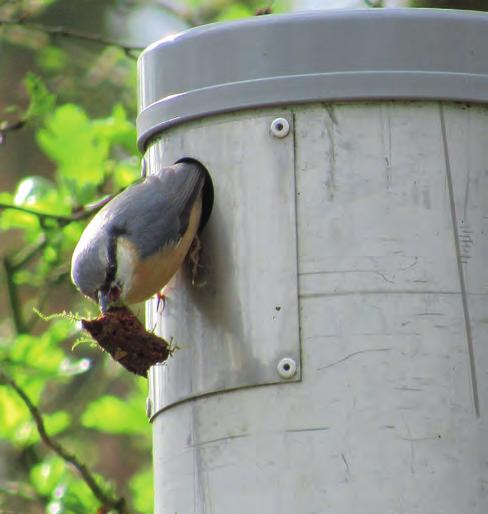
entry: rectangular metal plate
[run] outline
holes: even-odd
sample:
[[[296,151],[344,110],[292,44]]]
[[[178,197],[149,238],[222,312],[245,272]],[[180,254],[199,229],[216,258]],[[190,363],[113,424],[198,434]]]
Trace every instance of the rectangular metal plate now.
[[[146,312],[147,326],[180,347],[164,365],[153,366],[150,373],[151,416],[175,403],[208,394],[246,387],[300,380],[300,355],[298,303],[293,120],[288,111],[272,110],[232,114],[195,122],[168,131],[148,149],[146,157],[149,173],[184,157],[194,157],[207,167],[213,180],[215,199],[211,218],[201,237],[203,247],[201,280],[207,282],[201,287],[192,286],[189,269],[181,269],[168,286],[166,306],[162,314],[156,313],[156,300],[148,301]],[[286,118],[290,126],[289,134],[281,139],[270,133],[271,122],[278,117]],[[278,372],[278,364],[282,358],[291,358],[297,365],[297,372],[290,378],[282,378]]]

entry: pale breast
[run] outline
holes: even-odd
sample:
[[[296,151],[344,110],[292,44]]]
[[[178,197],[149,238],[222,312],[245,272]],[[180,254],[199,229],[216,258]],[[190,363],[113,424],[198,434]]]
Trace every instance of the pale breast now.
[[[143,260],[135,267],[129,289],[125,291],[124,297],[124,301],[130,304],[144,301],[163,288],[181,266],[195,236],[199,225],[201,214],[202,205],[201,194],[194,205],[191,212],[188,227],[185,233],[176,246],[166,248],[162,251]]]

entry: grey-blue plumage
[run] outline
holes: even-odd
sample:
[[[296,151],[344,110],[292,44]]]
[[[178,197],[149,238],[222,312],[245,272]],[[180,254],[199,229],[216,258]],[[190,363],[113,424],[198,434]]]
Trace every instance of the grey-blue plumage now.
[[[178,244],[188,228],[192,208],[200,195],[206,179],[204,168],[197,163],[190,161],[175,164],[150,175],[124,190],[99,211],[86,228],[81,237],[72,258],[72,279],[76,286],[86,295],[95,299],[100,288],[107,287],[117,273],[116,250],[118,238],[122,238],[135,248],[141,262]]]

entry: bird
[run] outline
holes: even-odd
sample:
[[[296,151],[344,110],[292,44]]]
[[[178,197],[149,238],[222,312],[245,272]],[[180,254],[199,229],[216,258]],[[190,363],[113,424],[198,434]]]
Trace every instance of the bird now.
[[[150,175],[145,176],[145,167],[143,163],[143,178],[117,195],[98,212],[84,230],[73,252],[71,264],[71,280],[82,294],[98,303],[103,315],[114,305],[139,303],[159,292],[166,285],[182,264],[198,232],[207,221],[209,214],[207,206],[202,206],[209,172],[198,161],[183,159],[170,166],[165,167]]]

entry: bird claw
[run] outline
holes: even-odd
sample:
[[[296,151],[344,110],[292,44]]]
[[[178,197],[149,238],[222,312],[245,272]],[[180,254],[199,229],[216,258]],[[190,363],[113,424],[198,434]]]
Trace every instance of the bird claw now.
[[[162,314],[164,311],[166,307],[166,303],[167,295],[163,292],[165,291],[161,291],[156,294],[157,300],[156,310],[158,314]],[[161,305],[163,307],[160,309]]]

